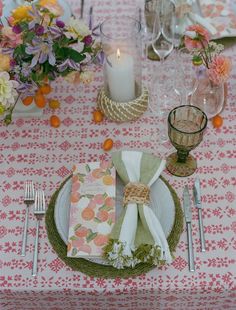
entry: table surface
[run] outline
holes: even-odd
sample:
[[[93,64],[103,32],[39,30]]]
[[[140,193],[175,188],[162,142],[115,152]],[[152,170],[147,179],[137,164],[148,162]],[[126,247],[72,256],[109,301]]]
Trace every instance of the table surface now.
[[[35,230],[35,218],[30,208],[27,248],[26,257],[20,257],[20,252],[25,212],[25,206],[23,202],[24,182],[30,179],[34,181],[37,188],[42,188],[45,192],[47,202],[63,180],[68,176],[74,163],[99,160],[110,158],[110,154],[103,151],[101,145],[107,137],[114,139],[114,150],[135,149],[146,151],[164,157],[174,149],[169,143],[161,144],[158,138],[158,118],[149,110],[137,121],[118,125],[108,120],[96,125],[92,120],[92,112],[96,106],[96,97],[103,80],[101,68],[95,67],[95,79],[91,84],[74,86],[64,81],[55,81],[53,96],[61,101],[60,117],[63,122],[58,130],[49,126],[48,120],[53,111],[45,109],[41,118],[16,118],[10,126],[6,127],[0,122],[0,173],[1,177],[0,192],[0,309],[14,310],[31,309],[69,310],[74,309],[196,309],[236,309],[236,270],[235,266],[236,248],[236,190],[236,72],[234,68],[228,87],[227,103],[222,113],[224,124],[220,129],[214,129],[210,121],[204,140],[192,153],[198,160],[198,168],[195,174],[186,178],[174,177],[165,170],[162,174],[174,188],[181,199],[185,184],[192,188],[195,176],[200,177],[202,187],[203,217],[207,249],[204,254],[200,250],[197,209],[193,208],[193,238],[196,269],[195,273],[190,273],[188,267],[186,227],[182,233],[172,265],[155,268],[146,274],[126,279],[108,279],[89,277],[82,273],[73,271],[61,261],[53,250],[48,240],[44,221],[40,225],[39,270],[37,278],[31,276]],[[97,22],[110,15],[130,13],[134,11],[138,1],[124,0],[111,4],[111,0],[86,1],[85,12],[93,5],[95,18]],[[143,82],[150,86],[152,70],[160,65],[156,62],[146,61],[143,66]],[[236,58],[236,47],[231,47],[224,53],[231,56],[234,65]],[[74,14],[79,15],[79,1],[70,0]]]

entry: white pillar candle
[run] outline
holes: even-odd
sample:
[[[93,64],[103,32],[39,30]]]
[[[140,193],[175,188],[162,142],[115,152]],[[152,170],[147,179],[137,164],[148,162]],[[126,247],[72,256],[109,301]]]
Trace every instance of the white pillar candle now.
[[[135,99],[135,88],[134,65],[134,61],[132,56],[124,53],[120,53],[118,48],[117,53],[109,55],[106,64],[106,69],[107,79],[111,100],[119,102],[126,102]]]

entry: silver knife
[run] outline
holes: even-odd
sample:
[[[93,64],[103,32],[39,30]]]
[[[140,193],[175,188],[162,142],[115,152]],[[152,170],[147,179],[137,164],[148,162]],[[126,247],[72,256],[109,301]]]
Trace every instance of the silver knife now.
[[[193,251],[192,232],[192,224],[191,226],[192,217],[191,204],[190,197],[189,193],[188,186],[185,186],[183,193],[183,202],[184,212],[187,229],[188,248],[188,255],[189,271],[193,272],[195,271],[194,256]]]
[[[203,226],[202,213],[201,195],[200,182],[199,178],[196,178],[194,183],[194,187],[193,189],[195,206],[198,208],[198,213],[199,227],[200,237],[201,247],[201,251],[204,252],[206,251],[205,244],[205,239]]]

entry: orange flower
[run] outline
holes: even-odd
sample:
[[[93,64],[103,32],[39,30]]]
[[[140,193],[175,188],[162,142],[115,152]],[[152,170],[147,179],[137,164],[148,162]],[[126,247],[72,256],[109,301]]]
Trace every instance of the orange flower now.
[[[196,24],[190,26],[186,29],[186,33],[184,39],[185,46],[190,50],[196,49],[200,49],[207,46],[209,42],[210,38],[210,35],[208,31],[203,27],[200,25]],[[191,32],[191,36],[187,34]],[[192,35],[195,33],[195,36]]]
[[[210,79],[213,83],[218,85],[219,84],[226,82],[226,81],[228,78],[232,68],[232,64],[230,59],[226,57],[222,56],[216,56],[213,60],[209,65],[208,74]]]

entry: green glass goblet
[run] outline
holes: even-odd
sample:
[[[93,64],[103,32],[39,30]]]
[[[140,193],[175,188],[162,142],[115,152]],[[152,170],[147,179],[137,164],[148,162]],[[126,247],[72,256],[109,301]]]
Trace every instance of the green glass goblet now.
[[[194,173],[197,167],[197,163],[195,158],[188,153],[198,146],[202,140],[204,131],[207,125],[207,117],[205,113],[197,107],[188,105],[183,105],[177,107],[170,111],[168,118],[168,135],[172,145],[176,148],[177,152],[170,154],[167,158],[167,163],[166,167],[171,174],[182,177],[188,176]]]

